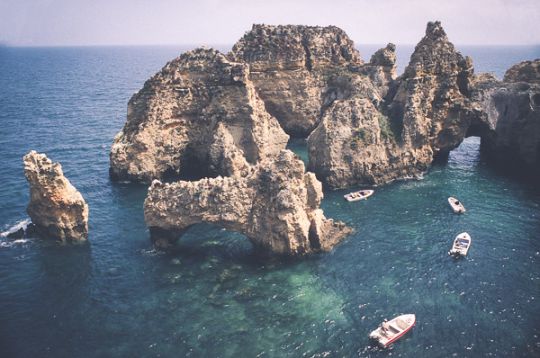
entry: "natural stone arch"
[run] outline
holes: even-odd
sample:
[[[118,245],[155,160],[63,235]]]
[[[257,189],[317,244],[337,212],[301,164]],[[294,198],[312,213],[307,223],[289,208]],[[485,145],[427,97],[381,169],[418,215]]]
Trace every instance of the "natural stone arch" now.
[[[345,225],[325,218],[323,212],[319,207],[323,196],[321,184],[312,173],[306,173],[302,161],[289,151],[284,150],[274,159],[268,159],[251,168],[246,176],[207,178],[195,182],[181,181],[169,184],[155,180],[151,185],[145,204],[145,220],[150,230],[152,240],[157,247],[165,248],[175,243],[186,230],[193,225],[203,222],[215,224],[231,231],[242,233],[258,248],[265,252],[289,255],[295,255],[330,249],[350,231]]]

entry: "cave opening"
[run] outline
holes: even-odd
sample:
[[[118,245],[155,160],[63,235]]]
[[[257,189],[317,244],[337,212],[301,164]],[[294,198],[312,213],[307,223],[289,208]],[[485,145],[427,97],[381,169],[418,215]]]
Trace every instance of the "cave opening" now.
[[[255,250],[255,247],[249,238],[240,232],[234,231],[217,224],[202,222],[191,226],[184,232],[176,245],[180,252],[187,253],[190,258],[194,255],[219,257],[229,259],[234,257],[251,256]]]
[[[473,120],[468,127],[463,138],[455,148],[440,151],[436,153],[433,160],[433,164],[437,165],[438,164],[445,165],[461,159],[471,163],[479,161],[481,153],[489,152],[489,148],[494,139],[495,134],[493,130],[490,129],[488,124],[481,121]],[[449,140],[452,140],[453,134],[450,134]]]
[[[461,167],[465,167],[470,168],[474,167],[480,162],[481,156],[481,144],[482,138],[479,136],[470,135],[463,140],[458,147],[452,150],[448,153],[447,164],[451,166],[457,165]]]
[[[167,182],[173,182],[181,180],[186,181],[197,181],[206,178],[214,178],[218,176],[218,174],[208,166],[208,160],[202,158],[193,150],[188,149],[182,156],[180,162],[180,168],[168,168],[162,176],[162,181]]]

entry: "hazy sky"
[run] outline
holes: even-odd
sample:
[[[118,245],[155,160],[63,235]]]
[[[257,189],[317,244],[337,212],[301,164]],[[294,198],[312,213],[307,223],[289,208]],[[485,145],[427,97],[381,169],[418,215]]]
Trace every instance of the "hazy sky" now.
[[[335,25],[344,29],[357,44],[379,44],[390,42],[405,44],[416,44],[423,35],[427,21],[440,19],[451,40],[458,44],[540,44],[540,0],[401,0],[293,0],[289,1],[281,0],[200,0],[196,1],[166,0],[0,0],[0,42],[12,45],[101,45],[184,44],[196,45],[209,44],[233,44],[253,23],[282,24]]]

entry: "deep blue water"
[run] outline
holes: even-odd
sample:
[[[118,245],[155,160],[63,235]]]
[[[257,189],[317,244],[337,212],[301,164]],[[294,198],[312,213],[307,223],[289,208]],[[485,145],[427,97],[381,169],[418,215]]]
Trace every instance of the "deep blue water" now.
[[[0,232],[27,219],[28,188],[22,171],[22,156],[33,148],[62,163],[67,178],[80,190],[90,206],[90,236],[88,245],[65,246],[35,239],[20,243],[0,237],[0,357],[101,357],[120,356],[265,357],[388,356],[417,357],[540,356],[540,192],[537,184],[523,183],[492,171],[480,158],[477,138],[470,138],[450,155],[448,164],[435,166],[422,181],[399,182],[379,188],[370,200],[352,204],[342,200],[343,191],[327,192],[323,204],[327,216],[345,221],[357,231],[332,252],[297,261],[263,261],[252,254],[250,243],[243,236],[205,225],[194,227],[171,254],[153,252],[143,218],[144,186],[110,183],[108,176],[108,152],[113,137],[124,124],[128,98],[154,73],[184,49],[163,47],[111,48],[0,48]],[[540,47],[466,48],[460,49],[474,58],[477,72],[492,72],[500,77],[513,62],[540,57]],[[367,335],[384,318],[408,312],[417,314],[417,324],[412,333],[386,352],[370,346]],[[456,261],[446,255],[456,234],[467,230],[474,239],[468,258]],[[459,197],[469,210],[462,216],[452,214],[445,200],[450,194]],[[397,48],[401,70],[413,47]],[[364,58],[369,58],[371,49],[360,47]],[[294,149],[305,156],[305,148],[294,143]]]

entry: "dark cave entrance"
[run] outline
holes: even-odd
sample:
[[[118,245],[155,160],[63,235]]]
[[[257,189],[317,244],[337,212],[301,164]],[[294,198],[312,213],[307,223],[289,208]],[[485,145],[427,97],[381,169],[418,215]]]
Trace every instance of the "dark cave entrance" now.
[[[256,250],[251,240],[246,236],[239,232],[227,229],[221,225],[203,222],[190,226],[180,237],[176,245],[177,250],[185,256],[193,257],[202,256],[209,256],[225,258],[229,259],[235,257],[247,257],[252,255]]]
[[[473,121],[468,127],[463,138],[456,147],[448,150],[442,150],[435,154],[433,161],[433,164],[445,165],[445,164],[459,156],[467,154],[470,158],[469,161],[474,159],[479,160],[481,153],[483,156],[485,152],[489,152],[489,149],[494,140],[495,132],[489,128],[488,123],[477,121]]]
[[[181,157],[180,163],[181,163],[179,168],[170,168],[166,170],[162,176],[162,181],[167,182],[173,182],[181,180],[186,181],[197,181],[204,178],[216,178],[219,174],[209,166],[207,158],[202,158],[192,149],[188,148]]]

